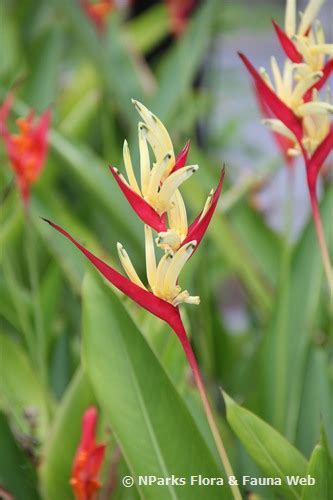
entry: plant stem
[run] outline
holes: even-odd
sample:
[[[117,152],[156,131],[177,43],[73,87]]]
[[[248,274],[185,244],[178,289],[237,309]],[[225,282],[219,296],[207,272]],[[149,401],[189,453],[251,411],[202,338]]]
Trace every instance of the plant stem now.
[[[185,330],[181,321],[177,328],[176,332],[179,339],[180,340],[194,377],[195,382],[199,392],[207,419],[210,428],[219,454],[223,466],[227,477],[235,476],[226,451],[217,425],[214,418],[213,413],[204,384],[200,370],[190,343]],[[235,500],[243,500],[237,485],[230,485],[232,494]]]
[[[42,380],[46,387],[47,383],[47,371],[45,334],[44,330],[42,313],[40,301],[38,271],[36,250],[33,239],[33,233],[32,222],[27,208],[25,214],[26,242],[26,250],[27,262],[33,305],[34,319],[36,335],[36,343],[35,348],[37,352],[37,361]]]
[[[331,303],[333,303],[333,271],[331,266],[330,259],[323,228],[316,194],[314,191],[310,192],[310,197],[313,216],[316,231],[321,254],[322,258],[323,265],[330,291],[331,297]]]

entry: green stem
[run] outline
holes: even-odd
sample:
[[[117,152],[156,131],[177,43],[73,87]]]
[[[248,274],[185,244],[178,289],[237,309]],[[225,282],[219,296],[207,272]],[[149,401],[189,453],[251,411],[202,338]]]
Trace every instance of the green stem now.
[[[202,377],[200,370],[190,343],[187,336],[184,326],[180,320],[177,324],[175,331],[181,343],[192,371],[193,375],[203,406],[211,432],[223,466],[227,477],[235,476],[217,425],[214,418],[213,412]],[[239,489],[237,485],[230,485],[230,489],[235,500],[243,500]]]
[[[32,223],[29,211],[26,208],[25,217],[25,226],[26,246],[25,244],[28,271],[32,297],[35,331],[35,350],[37,354],[37,364],[43,381],[46,387],[47,385],[47,370],[46,347],[46,342],[41,305],[40,301],[38,269],[36,249]]]
[[[314,190],[310,194],[311,205],[316,232],[320,249],[323,265],[329,287],[330,291],[331,299],[331,305],[333,305],[333,272],[332,267],[330,262],[330,258],[326,242],[325,235],[322,224],[321,219],[320,213],[318,205],[317,197]]]

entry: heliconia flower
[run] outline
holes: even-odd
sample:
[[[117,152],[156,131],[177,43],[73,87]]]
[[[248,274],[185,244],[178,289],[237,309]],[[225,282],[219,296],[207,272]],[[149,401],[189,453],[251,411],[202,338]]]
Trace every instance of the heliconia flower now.
[[[82,430],[81,439],[73,462],[72,471],[70,482],[76,500],[96,500],[96,493],[100,487],[99,474],[104,458],[106,444],[96,444],[96,434],[97,412],[95,407],[91,406],[84,413],[82,421]]]
[[[47,222],[55,229],[62,234],[77,247],[103,276],[108,281],[138,304],[149,312],[168,323],[174,329],[178,336],[179,330],[179,326],[180,316],[178,307],[150,292],[147,288],[124,276],[117,271],[105,262],[100,259],[84,247],[77,241],[66,231],[61,227],[46,219],[43,219]],[[125,257],[127,264],[127,268],[126,272],[130,272],[130,265]]]
[[[323,87],[333,69],[333,59],[326,60],[326,56],[332,57],[333,53],[333,44],[326,43],[324,31],[320,22],[315,19],[322,5],[324,0],[310,0],[305,10],[302,14],[298,29],[296,27],[296,4],[295,0],[287,0],[285,20],[285,31],[273,20],[273,24],[279,40],[284,51],[287,56],[292,62],[297,64],[296,72],[300,72],[302,77],[313,72],[322,71],[322,76],[311,88],[305,96],[305,100],[310,99],[312,90],[316,87],[317,91]]]
[[[188,21],[189,16],[190,18],[191,13],[195,7],[197,2],[196,0],[181,0],[183,1],[175,0],[166,0],[166,2],[169,12],[171,28],[172,32],[176,35],[181,35],[186,28]]]
[[[16,181],[21,193],[22,199],[25,205],[28,203],[31,185],[37,180],[40,175],[45,162],[48,149],[48,144],[47,137],[51,115],[49,110],[46,110],[41,116],[39,120],[35,120],[33,111],[25,118],[19,118],[15,121],[20,131],[15,134],[11,134],[7,128],[6,121],[9,114],[13,99],[13,94],[9,94],[0,109],[0,134],[4,141],[9,159],[16,176]]]
[[[274,90],[271,82],[266,72],[262,71],[260,75],[245,55],[239,52],[239,55],[252,77],[257,90],[261,95],[262,99],[271,111],[275,117],[279,119],[286,127],[294,133],[298,140],[301,140],[303,132],[302,129],[302,123],[301,118],[297,116],[294,112],[277,94]],[[290,71],[288,68],[288,73],[290,77]],[[275,64],[273,64],[274,68]]]
[[[191,297],[186,290],[182,291],[178,283],[179,274],[187,261],[193,253],[198,243],[194,240],[179,248],[176,252],[169,251],[164,254],[157,265],[156,261],[153,237],[151,228],[145,224],[145,241],[146,263],[147,278],[151,290],[154,295],[175,306],[183,302],[194,304],[199,304],[199,297]],[[134,283],[145,290],[148,290],[137,274],[133,265],[126,251],[119,242],[117,245],[119,257],[122,265],[129,279]]]
[[[309,158],[325,139],[329,133],[330,129],[330,113],[333,113],[333,107],[329,100],[330,98],[330,92],[327,93],[326,102],[321,102],[320,113],[316,104],[320,100],[318,91],[314,89],[312,93],[313,97],[311,102],[305,104],[308,110],[308,114],[303,119],[303,136],[300,144],[292,132],[284,126],[280,120],[272,119],[263,120],[264,124],[284,137],[294,145],[290,146],[287,152],[289,156],[296,156],[303,153],[303,147]]]
[[[102,32],[105,28],[107,15],[111,12],[114,6],[114,0],[99,0],[95,1],[89,0],[81,0],[81,5],[84,11],[90,19],[95,25],[98,31]]]
[[[151,292],[139,277],[124,247],[119,243],[117,247],[120,260],[128,278],[124,276],[90,252],[61,227],[46,219],[43,219],[73,243],[100,272],[106,279],[122,292],[151,313],[168,323],[178,335],[180,317],[178,306],[181,302],[190,303],[199,303],[199,298],[190,296],[186,290],[182,291],[178,285],[178,277],[183,266],[193,253],[204,234],[215,210],[222,187],[224,175],[224,170],[217,188],[212,196],[211,203],[196,219],[182,244],[176,251],[168,250],[156,266],[152,232],[149,226],[145,225],[145,240],[147,277]]]
[[[306,158],[307,176],[310,193],[315,193],[317,179],[321,168],[329,154],[333,151],[333,124],[330,124],[329,129],[326,135],[316,148],[312,155],[308,155]]]
[[[271,130],[274,139],[288,167],[292,167],[294,163],[294,157],[288,153],[290,149],[294,147],[295,143],[294,136],[291,131],[289,137],[281,133],[281,130],[275,131],[273,127],[269,127]],[[261,112],[264,118],[261,122],[266,125],[269,121],[273,119],[273,115],[270,109],[262,97],[260,91],[259,93],[257,89],[254,85],[254,93],[257,99],[258,105]],[[288,132],[290,131],[284,126]]]
[[[185,166],[190,145],[189,140],[177,157],[175,157],[172,141],[166,129],[160,120],[144,106],[137,101],[133,100],[135,106],[144,121],[139,123],[138,129],[140,158],[140,186],[135,176],[127,140],[124,142],[123,153],[125,167],[128,181],[123,177],[115,167],[110,167],[111,173],[128,201],[141,220],[159,233],[159,244],[164,248],[169,247],[173,251],[177,250],[183,242],[187,242],[191,239],[195,239],[200,242],[202,235],[198,240],[197,235],[203,230],[203,234],[210,220],[209,216],[215,209],[222,186],[222,177],[216,192],[210,194],[203,210],[194,223],[188,227],[186,209],[180,192],[178,188],[198,169],[197,165]],[[149,143],[156,160],[151,167],[148,147]]]
[[[287,0],[285,32],[273,21],[277,35],[286,54],[289,59],[285,61],[284,70],[281,72],[275,59],[271,59],[271,64],[274,83],[263,68],[258,72],[243,54],[239,54],[243,62],[254,80],[258,99],[266,117],[263,122],[267,126],[284,141],[280,145],[284,155],[294,156],[302,154],[306,169],[307,181],[313,217],[327,280],[333,297],[333,274],[323,228],[321,221],[316,190],[316,184],[319,172],[330,151],[332,151],[332,127],[329,115],[333,113],[333,107],[328,96],[325,101],[321,100],[318,90],[323,86],[333,69],[333,58],[326,62],[324,57],[333,55],[333,44],[325,43],[325,37],[321,24],[317,22],[312,26],[314,20],[324,0],[310,0],[301,18],[300,25],[296,31],[296,0]]]
[[[73,243],[101,274],[108,281],[119,290],[149,312],[166,322],[176,334],[180,341],[194,377],[221,461],[227,475],[234,475],[216,424],[198,365],[180,315],[179,305],[183,303],[199,304],[200,300],[198,296],[191,296],[187,290],[182,290],[179,284],[179,277],[181,270],[193,254],[204,234],[215,210],[224,179],[224,170],[215,192],[211,193],[201,213],[188,229],[185,206],[178,188],[181,183],[179,175],[187,175],[186,159],[189,145],[175,158],[170,137],[160,120],[139,103],[135,102],[137,108],[145,122],[139,129],[140,164],[141,176],[140,187],[135,177],[127,143],[124,146],[124,160],[128,178],[128,182],[121,178],[116,169],[111,169],[112,173],[132,206],[142,220],[149,218],[149,222],[145,226],[145,245],[147,285],[141,280],[125,249],[121,243],[117,244],[119,258],[127,277],[123,275],[89,251],[60,226],[46,219],[51,226]],[[164,249],[164,254],[157,263],[154,245],[156,243]],[[151,169],[149,158],[147,143],[151,146],[156,160]],[[234,498],[241,498],[238,488],[234,487]],[[159,233],[154,243],[153,228]]]
[[[185,205],[179,191],[176,192],[173,201],[173,207],[167,213],[169,224],[168,230],[163,232],[159,232],[158,237],[156,240],[157,245],[167,251],[171,250],[173,251],[193,240],[197,240],[197,246],[199,245],[204,235],[216,208],[223,184],[224,178],[224,169],[223,167],[218,185],[215,190],[211,190],[209,195],[201,212],[189,227],[187,225],[187,217]]]

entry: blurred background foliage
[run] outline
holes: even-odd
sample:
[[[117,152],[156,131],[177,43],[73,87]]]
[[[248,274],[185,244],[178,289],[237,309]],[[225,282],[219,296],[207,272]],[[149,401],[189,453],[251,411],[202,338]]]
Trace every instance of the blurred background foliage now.
[[[108,164],[122,168],[122,142],[126,136],[137,161],[137,116],[130,99],[139,99],[166,124],[178,153],[188,138],[192,140],[189,161],[200,165],[199,173],[186,184],[183,191],[193,219],[201,208],[209,190],[216,185],[222,164],[226,161],[226,178],[221,201],[205,240],[181,279],[201,300],[201,307],[188,307],[184,314],[193,345],[216,408],[229,453],[237,473],[258,476],[269,473],[237,427],[237,410],[229,422],[243,445],[227,425],[220,387],[287,438],[308,460],[320,436],[322,422],[321,446],[333,448],[332,313],[310,217],[296,235],[274,229],[256,197],[274,178],[274,172],[285,168],[273,147],[266,158],[242,131],[242,121],[259,119],[249,104],[251,90],[241,69],[235,73],[241,84],[228,94],[230,73],[219,64],[228,53],[230,39],[244,44],[243,33],[268,34],[271,17],[282,20],[284,2],[257,2],[250,9],[246,2],[207,0],[197,4],[183,34],[174,37],[165,2],[138,2],[131,8],[115,8],[108,17],[105,31],[99,33],[76,0],[6,0],[1,3],[1,101],[11,88],[16,94],[12,124],[16,115],[26,115],[32,107],[40,114],[47,106],[52,110],[52,129],[49,135],[50,150],[43,174],[32,190],[30,228],[26,222],[5,153],[1,148],[1,325],[0,432],[1,440],[0,485],[17,499],[72,499],[68,483],[72,459],[79,439],[82,412],[90,404],[99,404],[101,415],[100,435],[109,442],[101,498],[148,498],[152,490],[130,491],[111,479],[139,469],[148,470],[151,450],[142,436],[134,446],[129,437],[144,435],[143,421],[126,374],[134,369],[143,400],[164,445],[166,459],[180,471],[164,437],[176,433],[187,451],[196,454],[202,439],[207,447],[194,467],[211,475],[218,474],[214,446],[178,340],[166,326],[117,293],[111,292],[93,275],[83,281],[87,265],[77,251],[38,218],[47,217],[70,230],[87,247],[119,268],[114,258],[116,241],[123,242],[141,275],[145,275],[142,228],[109,174]],[[333,247],[332,223],[333,190],[329,184],[322,186],[322,214],[331,251]],[[30,282],[26,240],[33,239],[38,287]],[[196,430],[185,432],[183,412],[191,412]],[[275,491],[260,487],[257,492],[263,499],[275,498]],[[36,313],[39,309],[43,340],[36,334]],[[173,411],[166,424],[159,416],[169,406]],[[179,498],[197,498],[193,491],[179,491]],[[130,330],[122,340],[118,321]],[[159,381],[162,390],[150,386],[149,376]],[[276,490],[284,498],[296,498],[292,492]],[[270,141],[259,127],[260,142]],[[285,190],[282,213],[291,193]],[[86,332],[81,356],[82,325]],[[288,215],[282,217],[282,227],[288,226]],[[247,158],[258,166],[248,170]],[[118,320],[125,310],[132,317]],[[136,361],[133,344],[141,354]],[[219,497],[213,489],[207,498]],[[246,86],[247,101],[241,100]],[[274,445],[276,437],[268,434]]]

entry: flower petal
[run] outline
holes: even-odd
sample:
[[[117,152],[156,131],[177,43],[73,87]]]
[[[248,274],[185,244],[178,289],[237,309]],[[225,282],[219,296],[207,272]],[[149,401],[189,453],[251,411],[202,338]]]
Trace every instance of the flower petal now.
[[[284,51],[287,56],[293,63],[297,63],[298,64],[303,62],[303,56],[301,55],[292,41],[288,36],[273,19],[272,21],[273,25],[279,39],[281,45]]]
[[[165,231],[166,229],[165,219],[165,215],[160,216],[145,200],[128,185],[123,181],[118,172],[115,168],[110,166],[110,170],[118,185],[129,203],[142,221],[154,229],[158,232]]]
[[[168,323],[178,314],[179,314],[177,308],[135,284],[93,254],[72,237],[69,233],[59,226],[46,219],[43,219],[55,229],[75,245],[87,258],[100,273],[111,283],[122,292],[148,311]]]
[[[197,242],[195,249],[197,249],[201,240],[203,237],[207,229],[217,205],[218,200],[220,195],[223,184],[225,172],[224,167],[221,172],[220,180],[216,189],[212,197],[212,200],[210,206],[203,217],[201,218],[201,212],[195,220],[190,226],[186,237],[182,243],[182,246],[195,239]]]
[[[4,101],[0,108],[0,136],[6,137],[9,133],[6,125],[6,121],[8,117],[14,98],[14,94],[11,92],[6,96]]]
[[[287,105],[269,88],[260,75],[244,54],[238,53],[241,59],[253,78],[258,91],[261,94],[262,98],[275,116],[283,122],[295,135],[300,142],[303,134],[302,129],[302,125],[301,121]]]
[[[35,178],[38,178],[42,169],[44,166],[47,153],[48,149],[48,141],[47,136],[50,125],[51,119],[51,114],[50,110],[46,110],[41,116],[39,121],[37,125],[33,130],[33,135],[39,155],[38,160],[35,165],[34,174]]]
[[[82,435],[79,447],[80,450],[86,450],[95,445],[95,434],[97,418],[97,411],[96,407],[92,406],[85,411],[82,420]]]
[[[93,479],[96,479],[98,475],[102,465],[104,459],[105,453],[106,444],[103,443],[103,444],[96,445],[89,455],[86,466],[85,474],[86,472],[87,476]]]
[[[171,172],[172,173],[179,169],[184,167],[186,163],[188,154],[190,147],[191,142],[189,139],[187,142],[176,158],[175,164]]]

